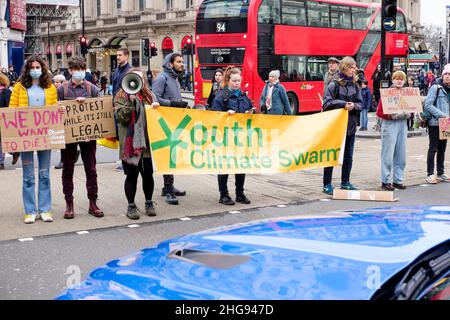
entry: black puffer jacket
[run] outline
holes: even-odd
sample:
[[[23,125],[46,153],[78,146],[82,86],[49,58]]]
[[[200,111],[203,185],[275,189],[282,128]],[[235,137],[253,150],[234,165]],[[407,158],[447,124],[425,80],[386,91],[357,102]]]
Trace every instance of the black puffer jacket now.
[[[333,81],[328,85],[323,102],[323,110],[325,111],[337,109],[344,108],[347,102],[353,102],[355,106],[353,110],[349,112],[349,117],[347,131],[347,135],[351,135],[356,133],[357,125],[362,107],[362,99],[361,90],[357,84],[353,81],[348,81],[341,78]]]

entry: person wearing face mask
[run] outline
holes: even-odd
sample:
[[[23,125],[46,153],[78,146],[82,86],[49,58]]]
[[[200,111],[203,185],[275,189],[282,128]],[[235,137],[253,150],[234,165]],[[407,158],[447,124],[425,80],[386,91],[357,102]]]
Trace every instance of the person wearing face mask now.
[[[254,107],[251,101],[241,89],[241,84],[242,78],[240,69],[233,67],[228,67],[225,71],[224,79],[222,84],[224,89],[214,98],[212,105],[212,109],[216,111],[228,112],[230,115],[236,113],[254,113]],[[218,175],[218,181],[220,196],[219,203],[226,205],[234,205],[235,203],[229,195],[227,186],[228,176],[226,173],[225,175]],[[235,174],[236,202],[244,204],[250,204],[251,202],[244,193],[245,174]]]
[[[183,73],[184,68],[182,55],[178,53],[173,53],[166,56],[163,63],[164,70],[157,77],[154,81],[152,87],[153,92],[157,98],[160,105],[164,106],[182,108],[186,108],[188,104],[187,102],[182,100],[180,84],[178,80],[179,74]],[[177,196],[186,196],[186,191],[177,190],[174,185],[174,175],[163,175],[164,183],[164,187],[161,195],[166,197],[166,203],[173,205],[178,205],[178,201]]]
[[[266,114],[279,115],[292,115],[291,108],[287,94],[285,88],[279,82],[280,73],[278,70],[274,70],[269,73],[269,79],[266,84],[264,88],[260,99],[260,103],[261,111]]]
[[[52,205],[50,182],[50,172],[49,174],[51,155],[51,150],[37,151],[38,164],[39,170],[38,202],[36,205],[35,186],[34,159],[34,151],[21,153],[23,172],[23,184],[22,191],[24,207],[25,211],[24,222],[28,224],[34,223],[39,216],[45,222],[52,222],[53,218],[51,213]],[[30,56],[26,61],[20,77],[18,81],[14,86],[11,96],[9,108],[22,107],[41,107],[43,108],[57,104],[57,92],[56,88],[52,83],[51,76],[44,61],[39,56]]]
[[[67,144],[65,149],[61,150],[61,156],[63,165],[62,174],[62,179],[63,191],[66,203],[66,210],[64,214],[64,219],[73,219],[75,216],[73,200],[74,200],[73,193],[74,186],[73,181],[74,168],[77,158],[78,146],[79,146],[87,180],[86,184],[89,203],[88,213],[96,217],[104,217],[103,211],[97,206],[98,192],[96,165],[96,140]],[[84,59],[80,57],[75,57],[69,60],[69,71],[71,75],[71,80],[65,82],[57,89],[58,95],[58,100],[76,100],[81,103],[87,98],[98,97],[99,92],[97,87],[85,79],[86,75],[86,63]]]
[[[115,98],[116,103],[115,112],[118,122],[118,130],[120,152],[120,156],[126,177],[124,185],[125,194],[128,201],[127,216],[129,219],[136,220],[140,218],[135,199],[139,174],[142,178],[142,185],[145,196],[145,213],[149,216],[157,216],[152,198],[154,190],[153,167],[147,130],[147,124],[145,110],[145,105],[155,108],[159,106],[157,99],[148,87],[148,85],[143,73],[139,68],[133,68],[128,71],[139,75],[143,81],[143,85],[140,91],[134,95],[126,93],[124,89],[120,89]]]
[[[406,163],[406,151],[407,129],[407,120],[411,118],[411,113],[401,112],[393,114],[384,114],[382,100],[380,99],[377,110],[377,115],[381,119],[381,140],[382,144],[381,155],[381,189],[388,191],[393,191],[396,189],[407,189],[403,184],[404,176],[404,170]],[[390,87],[400,90],[404,87],[406,80],[406,74],[402,71],[395,71],[392,76],[393,85]]]

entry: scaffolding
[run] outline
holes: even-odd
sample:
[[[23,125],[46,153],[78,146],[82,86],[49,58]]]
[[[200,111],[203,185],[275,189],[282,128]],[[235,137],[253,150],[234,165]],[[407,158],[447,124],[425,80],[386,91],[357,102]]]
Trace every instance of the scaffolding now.
[[[25,35],[25,57],[32,55],[42,55],[42,43],[41,24],[46,22],[51,21],[66,19],[71,17],[71,8],[66,6],[45,5],[31,4],[26,4],[27,18],[27,31]]]

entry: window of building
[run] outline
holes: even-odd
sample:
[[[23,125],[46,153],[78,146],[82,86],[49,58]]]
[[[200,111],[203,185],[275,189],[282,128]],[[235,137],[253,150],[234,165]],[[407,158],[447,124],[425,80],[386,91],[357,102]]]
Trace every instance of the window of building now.
[[[100,16],[101,14],[101,0],[97,0],[96,3],[97,16]]]
[[[331,28],[348,29],[352,29],[351,8],[347,6],[331,5],[330,8]]]
[[[139,11],[143,11],[145,10],[145,6],[146,0],[139,0]]]
[[[282,20],[283,24],[290,25],[307,26],[306,17],[306,6],[304,1],[294,0],[283,0],[282,13]]]
[[[258,23],[275,24],[279,24],[280,22],[280,1],[278,0],[264,0],[261,4],[258,14]]]
[[[173,7],[173,0],[166,0],[166,10],[171,10]]]
[[[193,0],[186,0],[186,9],[192,8],[193,6]]]
[[[121,0],[117,0],[117,9],[121,9],[122,5],[121,6],[122,2]]]
[[[307,5],[307,9],[308,25],[314,27],[330,27],[329,14],[329,4],[325,3],[315,2],[308,2]]]

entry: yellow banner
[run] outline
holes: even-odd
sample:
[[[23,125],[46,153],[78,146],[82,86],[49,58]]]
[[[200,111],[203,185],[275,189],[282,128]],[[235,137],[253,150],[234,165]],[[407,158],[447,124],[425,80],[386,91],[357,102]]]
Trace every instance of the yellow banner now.
[[[146,110],[148,131],[154,165],[157,172],[161,174],[217,174],[240,173],[277,173],[332,166],[342,164],[341,151],[344,147],[348,117],[348,112],[342,109],[304,116],[294,116],[230,114],[222,112],[161,107]]]

